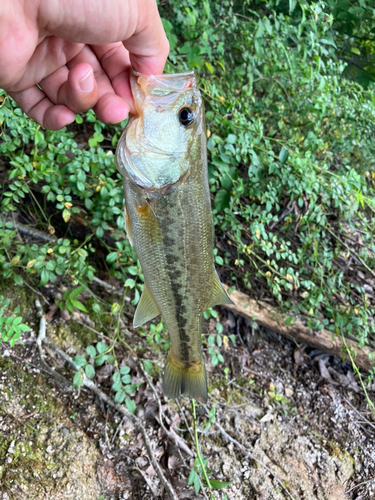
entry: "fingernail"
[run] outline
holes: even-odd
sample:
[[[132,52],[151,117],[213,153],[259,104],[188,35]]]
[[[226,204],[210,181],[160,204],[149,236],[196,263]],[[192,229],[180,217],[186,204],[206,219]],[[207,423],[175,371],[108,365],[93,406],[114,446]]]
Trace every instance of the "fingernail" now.
[[[91,92],[94,88],[95,83],[95,79],[93,74],[93,70],[92,69],[79,81],[79,85],[82,91],[86,93]]]

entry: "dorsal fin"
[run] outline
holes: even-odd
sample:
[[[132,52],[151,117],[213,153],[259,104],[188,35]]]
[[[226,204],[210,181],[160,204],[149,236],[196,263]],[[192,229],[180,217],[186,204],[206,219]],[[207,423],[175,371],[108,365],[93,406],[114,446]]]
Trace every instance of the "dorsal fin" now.
[[[160,314],[159,308],[157,305],[146,284],[145,283],[144,289],[135,313],[133,321],[133,326],[138,327],[149,321],[150,321]]]
[[[223,287],[218,276],[216,270],[215,272],[214,281],[210,300],[208,305],[207,308],[213,307],[217,305],[231,304],[233,305],[234,304]]]

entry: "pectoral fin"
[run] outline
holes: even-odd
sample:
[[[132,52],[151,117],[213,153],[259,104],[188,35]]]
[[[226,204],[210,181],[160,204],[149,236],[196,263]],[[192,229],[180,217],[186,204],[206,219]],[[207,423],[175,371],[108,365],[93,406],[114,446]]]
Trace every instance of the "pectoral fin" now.
[[[146,284],[145,286],[133,319],[133,326],[138,327],[149,321],[150,321],[160,314],[159,308],[155,302]]]
[[[224,289],[216,272],[215,270],[215,273],[214,280],[211,297],[208,305],[207,308],[213,307],[217,305],[232,304],[233,306],[233,302],[230,298],[227,293]]]
[[[132,247],[133,245],[132,236],[130,218],[125,205],[124,213],[125,225],[125,229],[130,243]]]

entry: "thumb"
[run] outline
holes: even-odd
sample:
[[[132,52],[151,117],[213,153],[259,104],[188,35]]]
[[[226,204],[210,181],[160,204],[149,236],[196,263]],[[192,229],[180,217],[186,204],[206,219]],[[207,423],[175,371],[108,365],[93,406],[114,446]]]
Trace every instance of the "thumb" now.
[[[156,75],[162,74],[169,52],[169,43],[164,30],[158,11],[156,2],[147,2],[149,9],[145,9],[145,14],[140,16],[137,29],[131,37],[123,42],[124,46],[128,50],[132,67],[138,72],[147,75],[153,74]]]

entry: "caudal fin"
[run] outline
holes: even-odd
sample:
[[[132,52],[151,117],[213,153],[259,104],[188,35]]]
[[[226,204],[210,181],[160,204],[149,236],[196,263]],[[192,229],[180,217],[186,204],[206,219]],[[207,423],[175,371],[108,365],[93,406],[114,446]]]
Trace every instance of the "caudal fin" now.
[[[163,391],[165,395],[170,398],[176,398],[184,394],[201,402],[206,402],[208,397],[207,392],[207,383],[205,366],[203,360],[199,362],[187,367],[185,363],[181,362],[174,357],[170,350],[169,351],[166,364],[163,381]]]

